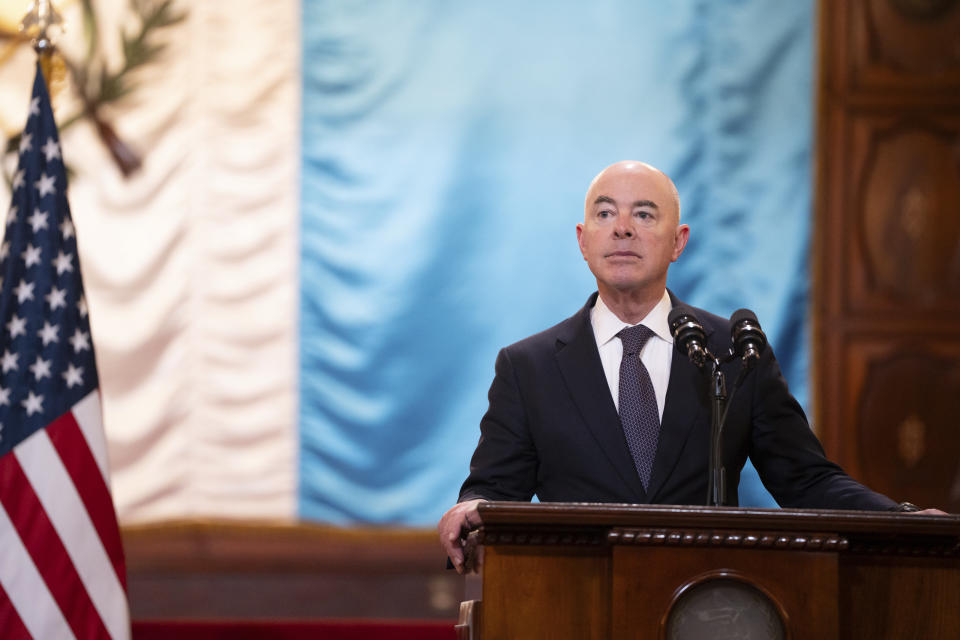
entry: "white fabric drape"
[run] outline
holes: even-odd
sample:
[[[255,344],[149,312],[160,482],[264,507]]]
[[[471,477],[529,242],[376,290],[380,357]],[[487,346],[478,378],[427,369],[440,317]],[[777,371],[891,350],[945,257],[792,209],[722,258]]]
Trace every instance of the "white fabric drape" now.
[[[88,123],[64,131],[64,159],[74,169],[69,196],[76,227],[100,376],[115,502],[122,523],[189,517],[293,519],[295,513],[297,248],[299,93],[299,3],[292,0],[272,1],[240,0],[233,2],[179,2],[188,18],[162,35],[170,44],[162,59],[137,73],[140,86],[131,99],[110,111],[109,118],[122,138],[145,155],[143,170],[128,180],[121,176]],[[119,26],[127,20],[126,0],[98,1],[103,42],[115,43]]]

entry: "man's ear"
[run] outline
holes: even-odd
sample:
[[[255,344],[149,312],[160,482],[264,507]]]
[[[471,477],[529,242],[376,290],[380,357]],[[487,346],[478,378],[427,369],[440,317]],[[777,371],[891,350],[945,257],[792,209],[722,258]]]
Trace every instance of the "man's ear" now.
[[[671,262],[676,261],[682,253],[686,245],[689,238],[689,225],[683,224],[678,226],[675,236],[675,244]]]
[[[576,228],[577,241],[582,255],[585,260],[587,259],[586,253],[584,245],[583,234],[583,223],[577,223]]]

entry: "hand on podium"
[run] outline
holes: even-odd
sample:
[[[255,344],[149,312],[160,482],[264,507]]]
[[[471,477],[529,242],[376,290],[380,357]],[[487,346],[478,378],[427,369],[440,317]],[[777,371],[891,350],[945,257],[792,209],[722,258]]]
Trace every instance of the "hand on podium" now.
[[[477,510],[478,505],[486,500],[480,499],[474,499],[457,504],[446,512],[438,523],[438,530],[441,544],[457,572],[461,574],[479,569],[480,563],[480,555],[470,553],[473,549],[467,548],[467,560],[474,555],[476,562],[465,562],[465,549],[470,531],[478,527],[481,523]]]
[[[910,514],[925,515],[949,515],[951,514],[935,508],[929,508],[923,509],[909,502],[902,502],[891,510],[893,511]]]

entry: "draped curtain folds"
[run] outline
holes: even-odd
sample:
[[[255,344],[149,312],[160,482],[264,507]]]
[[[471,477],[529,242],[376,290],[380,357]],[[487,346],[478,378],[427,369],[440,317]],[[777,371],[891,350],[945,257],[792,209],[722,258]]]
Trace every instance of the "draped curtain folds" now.
[[[291,1],[266,3],[244,0],[228,3],[181,3],[188,20],[161,34],[170,44],[158,62],[144,69],[135,98],[111,112],[119,135],[146,155],[143,170],[125,182],[86,123],[65,131],[64,157],[75,170],[69,195],[77,230],[101,380],[115,500],[121,520],[127,523],[189,517],[293,519],[295,510],[295,369],[297,166],[299,99],[299,51],[296,39],[299,5]],[[111,44],[128,7],[122,0],[97,3],[104,43]]]
[[[811,3],[721,2],[634,3],[625,1],[524,3],[370,2],[357,5],[305,0],[303,26],[303,110],[300,317],[300,514],[307,520],[429,525],[455,500],[475,444],[496,349],[565,318],[581,306],[595,286],[576,248],[574,233],[587,183],[600,168],[624,157],[646,160],[668,171],[679,187],[693,239],[671,273],[670,284],[682,298],[725,315],[743,305],[757,310],[797,395],[804,400],[811,119]],[[746,480],[745,502],[769,505],[755,478]]]

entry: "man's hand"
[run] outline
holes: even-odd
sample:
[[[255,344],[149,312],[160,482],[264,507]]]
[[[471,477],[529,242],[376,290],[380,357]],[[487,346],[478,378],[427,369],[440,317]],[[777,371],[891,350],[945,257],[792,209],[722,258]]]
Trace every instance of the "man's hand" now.
[[[910,514],[923,515],[951,515],[939,509],[932,508],[928,508],[930,509],[925,509],[913,512],[909,512]]]
[[[450,559],[458,573],[464,573],[464,557],[463,542],[470,530],[481,525],[477,509],[478,505],[486,500],[476,499],[456,504],[444,514],[437,526],[441,545]]]

